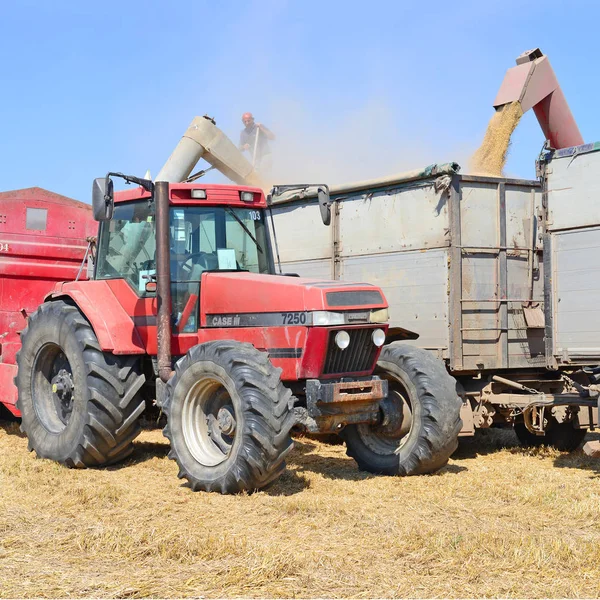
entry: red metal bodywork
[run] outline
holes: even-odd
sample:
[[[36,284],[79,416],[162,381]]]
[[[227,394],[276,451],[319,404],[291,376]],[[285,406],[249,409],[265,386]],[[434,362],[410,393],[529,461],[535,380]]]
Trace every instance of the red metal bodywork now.
[[[217,314],[277,313],[322,310],[365,310],[365,305],[329,307],[326,298],[327,292],[373,290],[379,289],[367,284],[358,284],[354,286],[333,281],[327,283],[317,280],[246,273],[204,273],[201,280],[200,329],[193,333],[174,333],[172,337],[172,351],[175,356],[185,355],[195,344],[221,339],[229,339],[250,343],[260,350],[287,349],[296,350],[300,356],[290,358],[272,357],[272,362],[283,370],[282,379],[292,381],[321,376],[328,336],[330,329],[349,329],[366,326],[311,327],[307,326],[207,327],[207,315]],[[60,283],[49,297],[56,299],[66,296],[72,298],[91,323],[103,350],[117,354],[157,355],[157,333],[156,328],[157,306],[156,298],[140,298],[124,279],[110,280]],[[384,301],[368,308],[388,308]],[[372,370],[352,374],[368,375]],[[388,326],[372,325],[373,329],[381,327],[385,330]]]
[[[15,356],[20,347],[19,333],[26,326],[26,315],[36,310],[58,281],[75,279],[82,263],[87,246],[86,237],[96,235],[97,223],[93,220],[91,206],[37,187],[0,193],[0,387],[2,391],[1,402],[15,414],[16,388],[12,382],[16,373]],[[87,275],[84,268],[79,278],[85,279]],[[28,218],[28,212],[37,216],[37,220]],[[37,225],[41,229],[32,229]]]
[[[266,208],[267,204],[264,194],[260,188],[247,186],[235,186],[215,184],[202,184],[170,183],[169,188],[171,205],[184,205],[196,204],[200,206],[207,205],[224,205],[261,208]],[[146,198],[150,198],[151,194],[140,186],[129,190],[117,192],[114,199],[116,204],[124,202]],[[207,198],[202,200],[196,200],[191,198],[191,190],[205,190]],[[253,192],[253,202],[242,201],[239,194],[244,191]]]
[[[21,310],[31,313],[45,300],[69,298],[76,304],[92,325],[102,350],[116,354],[157,356],[157,297],[141,298],[124,279],[88,281],[75,281],[87,246],[86,237],[97,234],[97,223],[93,220],[90,206],[37,188],[32,189],[0,194],[0,251],[0,329],[1,345],[0,382],[4,389],[0,401],[18,416],[15,406],[17,390],[12,381],[16,372],[15,355],[20,346],[19,332],[25,327],[26,322]],[[379,328],[387,329],[387,325],[368,324],[331,327],[316,327],[305,324],[237,326],[209,323],[210,315],[273,315],[314,311],[345,311],[388,308],[381,290],[368,284],[354,284],[239,272],[204,272],[200,284],[199,331],[191,333],[173,331],[171,343],[173,356],[182,356],[197,344],[220,339],[228,339],[251,343],[258,349],[269,353],[274,365],[281,368],[283,381],[295,381],[310,378],[339,378],[339,374],[322,375],[331,329]],[[187,204],[267,207],[264,193],[258,188],[219,185],[171,184],[170,189],[170,204]],[[382,302],[341,306],[329,306],[327,292],[379,291]],[[48,209],[47,231],[25,232],[25,212],[27,207]],[[141,187],[114,194],[116,203],[151,197]],[[194,201],[190,196],[193,189],[205,190],[208,198]],[[254,193],[253,202],[243,202],[240,197],[241,190]],[[351,374],[355,376],[371,375],[378,356],[378,351],[369,370]]]

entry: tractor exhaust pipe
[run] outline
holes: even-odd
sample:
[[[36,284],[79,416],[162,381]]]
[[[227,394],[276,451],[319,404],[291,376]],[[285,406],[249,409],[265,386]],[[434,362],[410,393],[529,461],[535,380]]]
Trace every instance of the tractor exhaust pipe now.
[[[243,155],[228,137],[215,125],[215,121],[207,116],[202,117],[195,117],[171,155],[156,177],[156,181],[182,182],[188,178],[198,161],[203,158],[212,166],[220,171],[235,183],[243,185],[259,185],[260,181],[251,164]]]
[[[559,149],[573,146],[582,145],[584,141],[548,59],[538,48],[524,52],[516,60],[517,66],[510,68],[506,73],[494,103],[494,107],[498,110],[503,105],[514,102],[520,102],[523,113],[532,108],[537,118],[545,136],[552,148]]]
[[[171,316],[172,312],[169,231],[169,183],[165,181],[156,181],[154,189],[154,194],[156,210],[156,235],[157,245],[156,249],[157,293],[158,310],[157,329],[157,357],[159,378],[166,383],[170,378],[172,374],[171,345]]]

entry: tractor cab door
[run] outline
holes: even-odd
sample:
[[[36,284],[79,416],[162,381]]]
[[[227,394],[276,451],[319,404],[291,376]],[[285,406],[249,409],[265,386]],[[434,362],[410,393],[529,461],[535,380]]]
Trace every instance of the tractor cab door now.
[[[112,220],[102,222],[98,242],[98,249],[95,280],[104,280],[131,318],[149,354],[156,354],[157,301],[155,288],[156,274],[155,204],[147,199],[115,204]]]

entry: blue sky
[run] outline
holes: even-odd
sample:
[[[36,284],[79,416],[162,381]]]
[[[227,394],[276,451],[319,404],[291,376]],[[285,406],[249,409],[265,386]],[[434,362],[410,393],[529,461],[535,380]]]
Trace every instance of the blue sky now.
[[[329,183],[385,175],[435,162],[465,161],[480,142],[493,109],[491,105],[504,74],[521,52],[538,45],[549,57],[586,141],[600,140],[600,126],[595,110],[600,85],[597,63],[597,26],[600,4],[593,2],[470,2],[301,1],[193,2],[36,2],[4,2],[0,5],[2,73],[0,160],[0,190],[39,186],[88,202],[92,179],[112,169],[142,176],[148,168],[155,175],[194,116],[209,113],[236,142],[241,126],[240,116],[247,109],[279,135],[273,152],[286,160],[286,177],[324,177]],[[526,114],[514,136],[506,173],[520,177],[534,177],[534,161],[544,140],[533,113]]]

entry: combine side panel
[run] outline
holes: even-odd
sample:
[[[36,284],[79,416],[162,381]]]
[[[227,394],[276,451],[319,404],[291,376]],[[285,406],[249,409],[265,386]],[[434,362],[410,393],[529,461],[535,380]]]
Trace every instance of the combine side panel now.
[[[39,188],[31,188],[0,193],[0,388],[2,392],[0,402],[15,414],[16,388],[12,382],[16,373],[15,356],[20,347],[20,332],[26,325],[26,315],[33,313],[58,281],[75,279],[79,270],[88,244],[86,237],[96,235],[97,224],[93,219],[90,206]],[[80,278],[86,278],[85,268]]]

